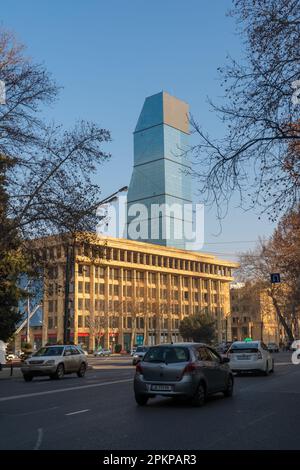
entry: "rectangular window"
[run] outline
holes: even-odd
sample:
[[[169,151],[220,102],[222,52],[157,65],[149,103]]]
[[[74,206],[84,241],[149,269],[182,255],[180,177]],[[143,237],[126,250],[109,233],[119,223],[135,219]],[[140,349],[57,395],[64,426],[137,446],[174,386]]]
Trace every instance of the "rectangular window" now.
[[[78,315],[78,328],[82,328],[83,326],[83,317],[82,315]]]
[[[78,310],[83,310],[83,300],[84,299],[80,298],[78,300]]]
[[[84,282],[80,281],[78,283],[78,293],[82,293],[83,291],[83,283]]]
[[[83,275],[83,271],[84,265],[83,264],[79,264],[78,267],[78,273],[81,277]]]
[[[90,308],[90,299],[85,299],[85,310],[89,310]]]
[[[48,294],[49,296],[53,296],[54,292],[54,286],[51,282],[51,284],[49,284],[48,290]]]
[[[85,293],[89,294],[90,292],[90,282],[85,282]]]
[[[126,295],[127,297],[131,297],[132,295],[132,287],[130,286],[126,286]]]

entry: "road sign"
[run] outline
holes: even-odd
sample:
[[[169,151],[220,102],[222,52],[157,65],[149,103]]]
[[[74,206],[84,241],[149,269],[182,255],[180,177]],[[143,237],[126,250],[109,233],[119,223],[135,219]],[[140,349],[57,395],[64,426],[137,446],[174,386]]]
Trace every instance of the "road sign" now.
[[[281,282],[280,278],[280,274],[278,273],[271,273],[270,275],[271,279],[271,283],[279,283]]]

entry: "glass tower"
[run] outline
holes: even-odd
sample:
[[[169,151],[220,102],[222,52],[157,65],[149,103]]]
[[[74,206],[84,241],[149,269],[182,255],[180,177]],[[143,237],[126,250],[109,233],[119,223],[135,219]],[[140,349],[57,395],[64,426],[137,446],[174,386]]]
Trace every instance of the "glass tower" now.
[[[187,231],[192,228],[191,189],[191,179],[189,163],[185,155],[188,143],[189,131],[188,115],[189,109],[186,103],[163,91],[150,97],[146,98],[134,132],[134,166],[127,197],[127,238],[167,246],[185,249]]]

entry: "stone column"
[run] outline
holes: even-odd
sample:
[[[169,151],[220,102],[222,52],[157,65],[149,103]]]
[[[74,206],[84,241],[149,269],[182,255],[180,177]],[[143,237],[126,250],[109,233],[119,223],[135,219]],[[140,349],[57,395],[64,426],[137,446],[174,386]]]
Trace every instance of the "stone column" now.
[[[65,284],[65,265],[61,266],[58,266],[58,283],[60,286],[64,286],[64,289],[60,289],[58,292],[57,297],[57,341],[59,341],[63,342],[64,336],[64,298],[65,292],[64,294]]]
[[[90,322],[91,328],[90,326],[89,346],[89,350],[94,352],[95,348],[95,268],[94,264],[90,266]]]
[[[118,332],[119,330],[118,342],[122,345],[122,349],[124,349],[124,333],[123,322],[124,306],[123,289],[124,285],[123,278],[123,268],[118,269],[120,273],[119,282],[119,291],[118,289],[119,294],[119,298],[118,319]]]
[[[76,252],[74,254],[74,295],[73,300],[74,320],[74,338],[73,340],[75,344],[78,344],[78,265],[77,261]]]
[[[160,294],[160,273],[157,272],[156,275],[156,337],[157,335],[156,342],[158,344],[160,344],[161,340],[161,315]]]
[[[109,335],[110,331],[109,316],[109,270],[110,270],[109,266],[105,266],[104,277],[104,314],[105,324],[104,343],[104,347],[107,348],[109,347],[109,341],[110,337]]]
[[[172,340],[172,316],[173,318],[172,312],[171,295],[172,289],[171,278],[171,274],[167,274],[167,299],[168,319],[168,341],[171,342]]]

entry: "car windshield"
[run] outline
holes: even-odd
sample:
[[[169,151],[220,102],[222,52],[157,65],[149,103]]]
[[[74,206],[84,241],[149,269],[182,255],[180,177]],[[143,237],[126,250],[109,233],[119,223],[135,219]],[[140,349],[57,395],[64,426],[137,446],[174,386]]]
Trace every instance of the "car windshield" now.
[[[38,350],[34,355],[35,356],[58,356],[62,355],[64,348],[63,346],[54,346],[52,347],[44,347]]]
[[[172,363],[185,362],[189,361],[190,356],[188,348],[184,347],[169,347],[152,347],[146,354],[143,361],[146,362],[157,363],[161,362],[166,363]]]
[[[232,353],[251,353],[258,352],[258,343],[254,342],[244,342],[246,343],[242,343],[234,344],[232,345],[229,352]]]

